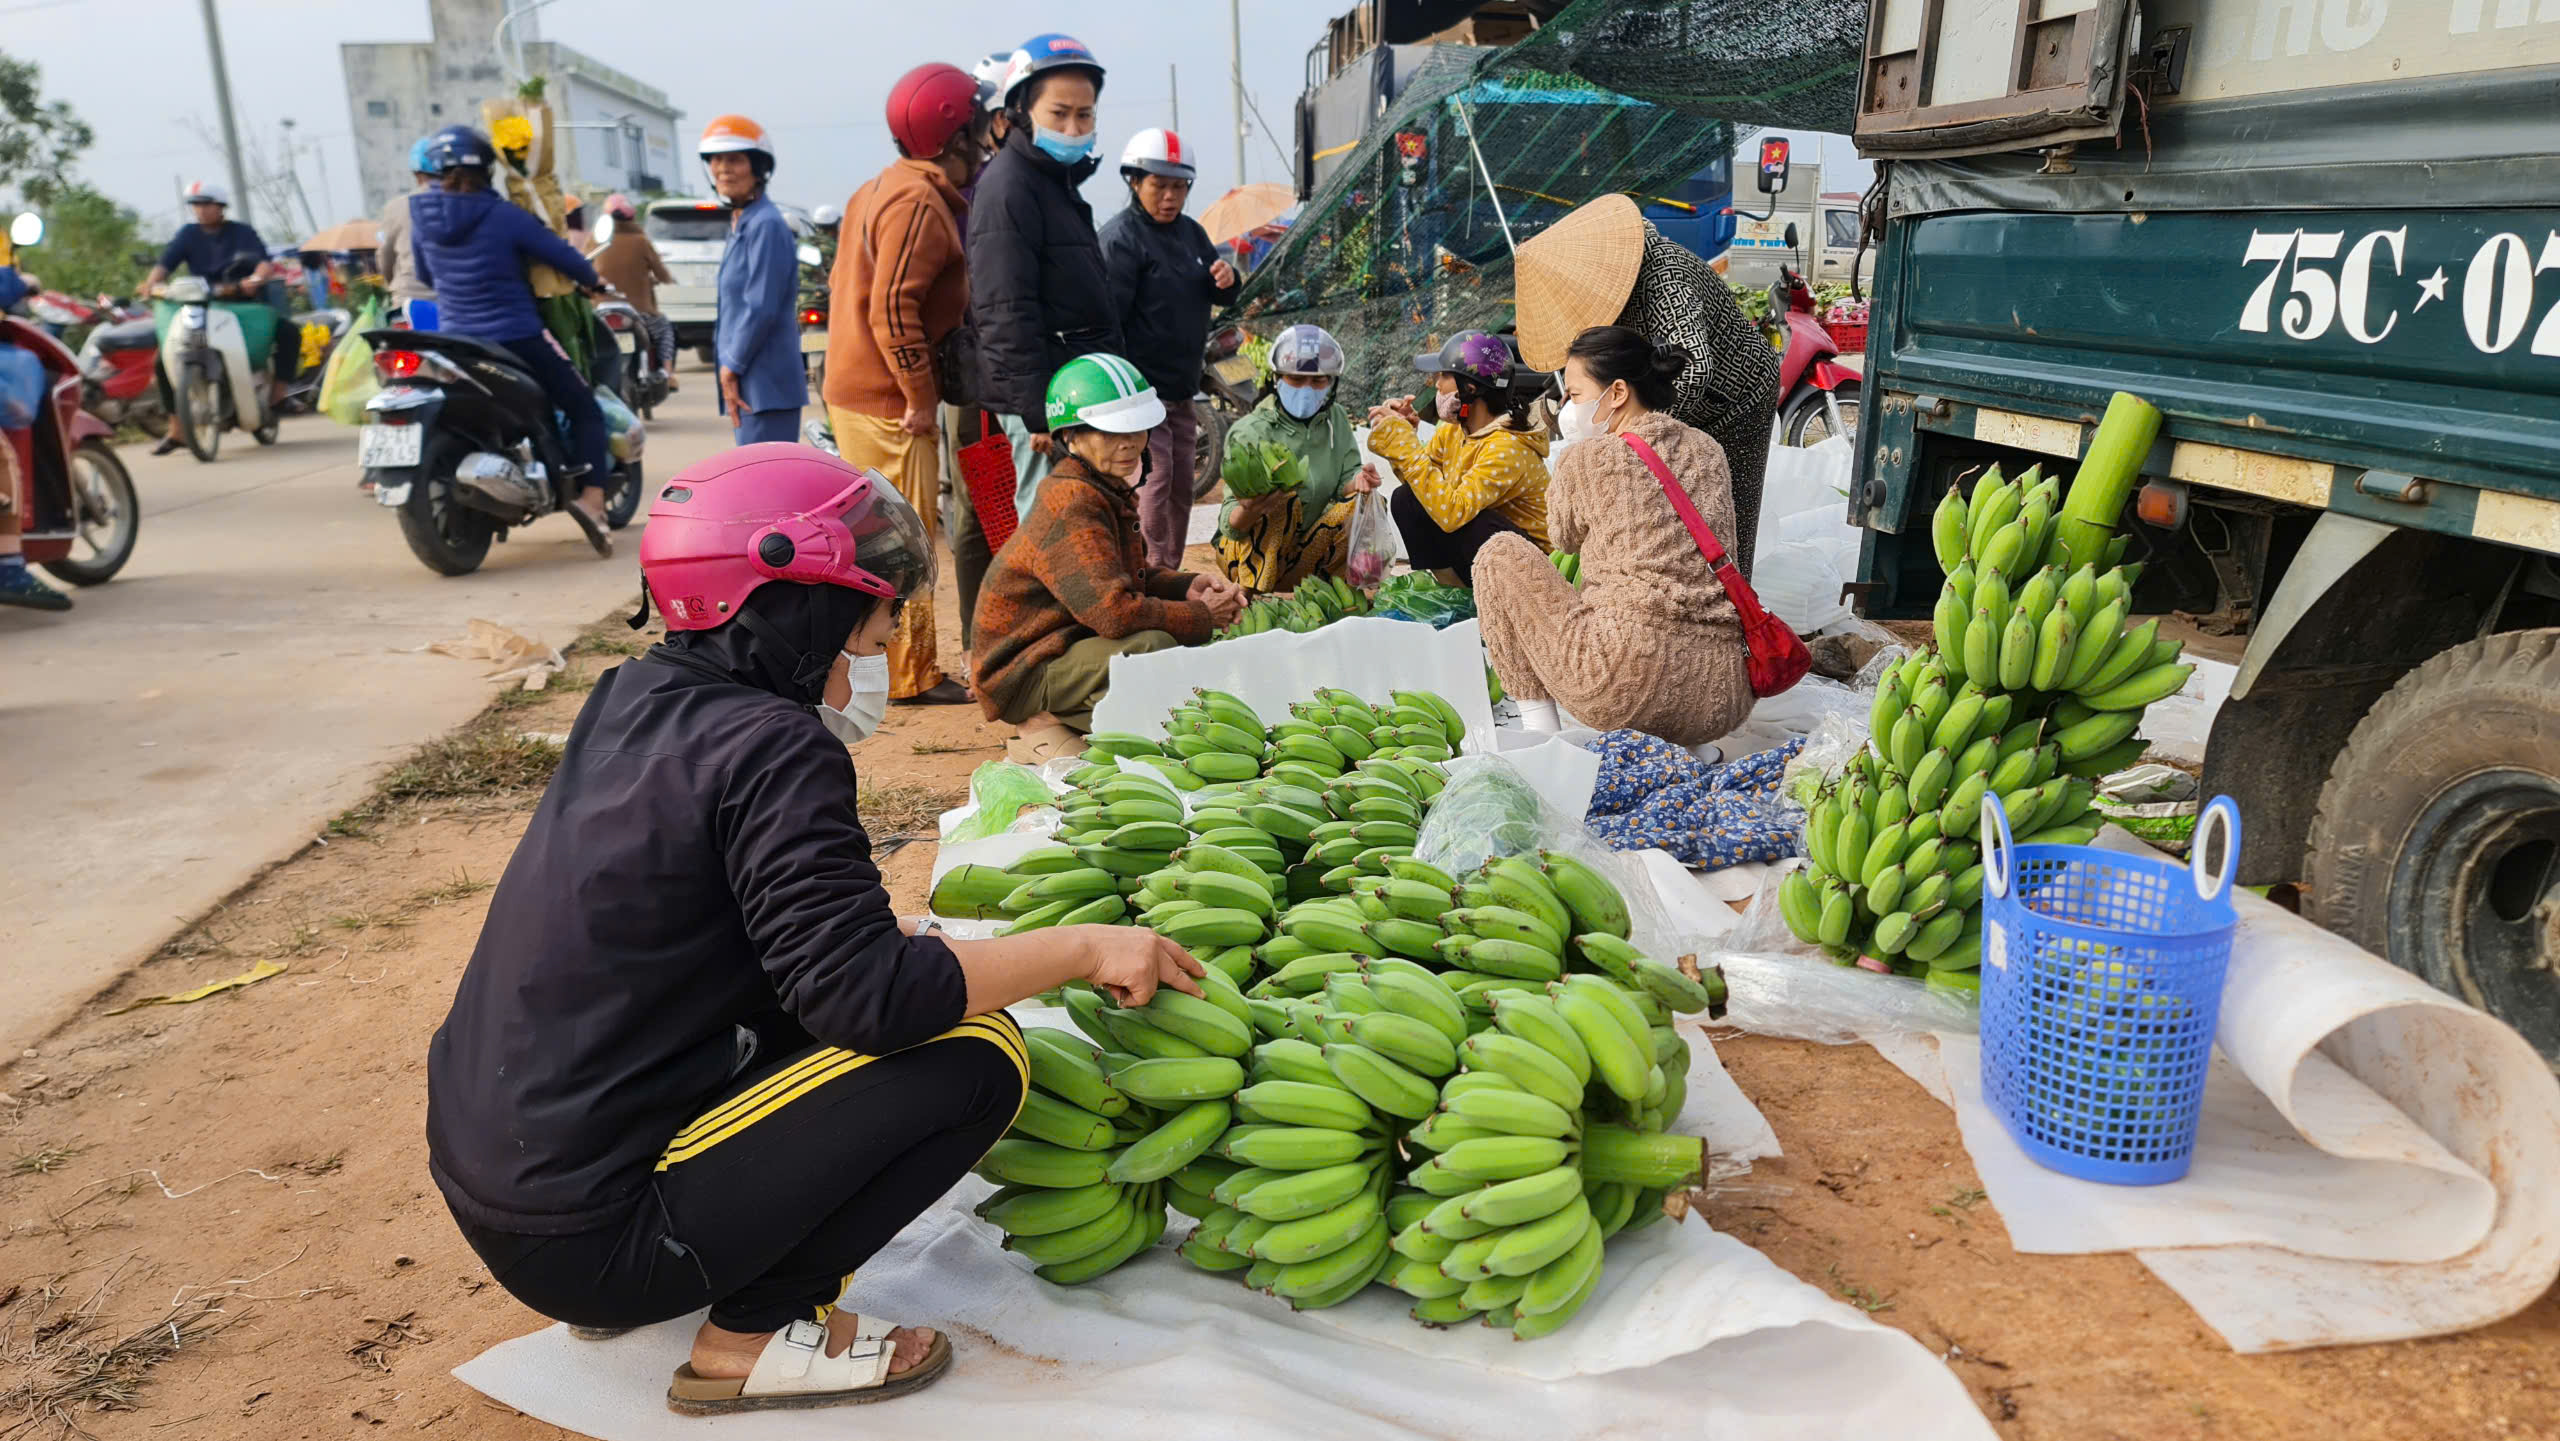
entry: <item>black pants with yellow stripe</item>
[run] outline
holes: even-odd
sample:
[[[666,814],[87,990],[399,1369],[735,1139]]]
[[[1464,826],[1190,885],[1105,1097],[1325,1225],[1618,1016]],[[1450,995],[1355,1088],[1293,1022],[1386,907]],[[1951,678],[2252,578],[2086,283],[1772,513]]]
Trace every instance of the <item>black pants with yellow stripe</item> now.
[[[505,1289],[538,1313],[578,1326],[625,1327],[657,1323],[709,1305],[713,1324],[740,1332],[765,1332],[825,1314],[856,1269],[950,1189],[1013,1123],[1028,1083],[1025,1045],[1012,1019],[997,1013],[973,1018],[930,1041],[884,1057],[814,1046],[752,1070],[727,1095],[674,1137],[636,1211],[621,1225],[569,1236],[531,1237],[463,1224],[466,1237]]]

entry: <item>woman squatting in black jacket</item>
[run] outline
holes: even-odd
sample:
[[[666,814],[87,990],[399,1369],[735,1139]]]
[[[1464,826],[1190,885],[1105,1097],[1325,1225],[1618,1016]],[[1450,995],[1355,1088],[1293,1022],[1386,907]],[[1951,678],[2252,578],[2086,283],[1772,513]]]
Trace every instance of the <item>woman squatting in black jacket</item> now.
[[[903,598],[930,585],[933,556],[921,521],[885,480],[807,446],[777,442],[733,448],[663,485],[641,542],[644,585],[669,625],[668,640],[602,676],[582,709],[550,786],[494,894],[481,937],[429,1054],[429,1169],[466,1237],[502,1286],[534,1310],[593,1335],[710,1310],[667,1397],[692,1414],[879,1399],[928,1384],[950,1364],[948,1338],[837,1308],[845,1279],[956,1182],[1012,1124],[1026,1090],[1027,1053],[1005,1006],[1078,978],[1139,1004],[1164,983],[1195,992],[1199,964],[1172,943],[1136,927],[1075,927],[976,942],[920,933],[894,916],[861,821],[847,745],[876,727],[887,703],[886,644]]]

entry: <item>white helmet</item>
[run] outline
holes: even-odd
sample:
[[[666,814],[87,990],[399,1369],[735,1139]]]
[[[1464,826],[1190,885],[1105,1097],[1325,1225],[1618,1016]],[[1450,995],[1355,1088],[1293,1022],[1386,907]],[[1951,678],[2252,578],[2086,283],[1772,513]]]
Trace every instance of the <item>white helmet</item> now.
[[[1274,375],[1339,376],[1345,368],[1344,353],[1335,337],[1320,326],[1302,323],[1288,326],[1274,338],[1268,354],[1269,365]]]
[[[1120,161],[1120,171],[1124,178],[1133,178],[1132,171],[1186,182],[1196,179],[1196,170],[1180,137],[1171,129],[1151,128],[1139,132],[1127,143]]]
[[[182,196],[187,204],[210,203],[228,208],[231,203],[227,190],[219,183],[207,180],[196,180],[188,184]]]
[[[832,229],[840,223],[842,216],[841,209],[832,205],[820,205],[810,212],[810,221],[818,227]]]
[[[1014,51],[991,53],[971,68],[978,87],[977,93],[980,109],[989,112],[1000,111],[1003,107]]]

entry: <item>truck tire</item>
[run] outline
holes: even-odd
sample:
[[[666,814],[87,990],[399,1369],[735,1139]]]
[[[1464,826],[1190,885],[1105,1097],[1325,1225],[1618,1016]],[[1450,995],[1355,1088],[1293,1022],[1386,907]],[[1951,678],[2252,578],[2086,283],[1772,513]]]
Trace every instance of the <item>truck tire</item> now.
[[[2306,908],[2310,918],[2513,1026],[2552,1063],[2560,1066],[2560,628],[2499,634],[2443,651],[2403,677],[2359,722],[2331,769],[2310,833],[2304,867]]]

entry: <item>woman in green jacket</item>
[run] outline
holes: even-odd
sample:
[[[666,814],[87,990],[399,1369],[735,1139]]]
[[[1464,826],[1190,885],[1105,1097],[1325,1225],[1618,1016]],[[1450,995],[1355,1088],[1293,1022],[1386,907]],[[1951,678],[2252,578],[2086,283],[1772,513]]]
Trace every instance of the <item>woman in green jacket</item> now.
[[[1349,416],[1333,401],[1345,359],[1337,340],[1318,325],[1290,325],[1274,339],[1268,359],[1274,380],[1272,391],[1229,431],[1224,450],[1224,472],[1233,477],[1249,452],[1276,445],[1304,463],[1303,482],[1259,497],[1230,500],[1222,509],[1214,546],[1218,566],[1228,579],[1252,592],[1285,592],[1316,573],[1340,573],[1345,562],[1352,505],[1348,484],[1364,470]],[[1241,465],[1262,468],[1258,456]]]

